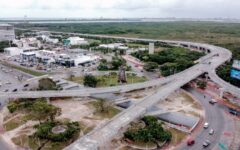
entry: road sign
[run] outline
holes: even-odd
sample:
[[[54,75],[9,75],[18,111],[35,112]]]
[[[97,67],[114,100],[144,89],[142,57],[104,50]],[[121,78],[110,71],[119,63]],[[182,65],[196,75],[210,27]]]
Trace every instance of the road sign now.
[[[227,150],[229,149],[225,146],[226,145],[222,143],[218,143],[218,147],[219,146],[221,150]]]

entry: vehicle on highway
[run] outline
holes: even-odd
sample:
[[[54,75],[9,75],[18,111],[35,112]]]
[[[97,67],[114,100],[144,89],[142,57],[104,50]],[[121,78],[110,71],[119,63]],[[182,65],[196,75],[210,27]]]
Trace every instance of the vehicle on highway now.
[[[204,148],[208,147],[211,143],[209,140],[205,140],[207,141],[203,142],[203,146]]]
[[[30,84],[25,84],[24,87],[28,87],[29,85]]]
[[[4,92],[8,92],[10,90],[6,89],[5,88]]]
[[[203,127],[206,129],[209,127],[209,123],[207,122],[205,122]]]
[[[5,82],[5,84],[11,84],[11,82]]]
[[[238,115],[238,111],[231,108],[228,109],[230,110],[228,110],[230,114],[238,116],[236,115]]]
[[[214,99],[212,99],[208,102],[213,105],[218,102]]]
[[[187,141],[187,145],[190,146],[191,146],[195,144],[195,140],[191,138],[190,137]]]
[[[214,130],[212,128],[211,130],[210,128],[209,135],[213,135],[214,134]]]
[[[15,89],[11,92],[17,92],[17,89]]]

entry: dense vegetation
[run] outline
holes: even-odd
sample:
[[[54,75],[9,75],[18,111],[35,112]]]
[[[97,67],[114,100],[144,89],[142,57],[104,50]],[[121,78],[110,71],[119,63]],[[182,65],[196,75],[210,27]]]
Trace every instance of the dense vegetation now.
[[[225,23],[203,22],[182,22],[160,22],[150,23],[152,22],[144,23],[96,23],[62,24],[22,24],[18,25],[19,27],[32,28],[30,27],[37,28],[46,29],[50,30],[68,32],[85,33],[96,34],[108,34],[123,35],[150,38],[178,39],[200,40],[203,39],[218,40],[214,39],[218,34],[223,36],[225,35],[240,36],[240,24],[232,23]]]
[[[205,54],[200,52],[194,51],[190,51],[184,48],[181,48],[176,47],[172,48],[168,48],[165,50],[152,54],[148,54],[148,51],[140,51],[132,53],[132,57],[133,56],[143,61],[147,62],[145,66],[143,67],[148,71],[152,71],[156,69],[160,68],[161,72],[162,75],[165,76],[171,75],[182,71],[193,65],[194,65],[194,61],[198,59],[204,55]]]
[[[131,127],[124,133],[124,137],[131,140],[135,142],[146,142],[144,143],[150,142],[154,142],[154,143],[166,141],[170,141],[172,136],[170,132],[166,131],[162,126],[162,124],[158,122],[157,118],[152,116],[147,116],[142,119],[143,120],[145,124],[143,128],[143,126],[136,127],[138,126]]]
[[[83,78],[84,81],[83,82],[84,86],[95,88],[97,86],[98,80],[95,76],[91,75],[88,75],[84,76],[84,80]]]
[[[121,66],[125,66],[126,68],[126,70],[130,70],[130,67],[126,66],[126,62],[123,58],[116,56],[117,57],[112,57],[112,61],[108,62],[107,60],[103,59],[101,60],[99,66],[98,65],[98,70],[103,71],[115,70],[119,70],[120,65]]]
[[[1,41],[0,44],[0,52],[4,52],[4,48],[10,47],[9,46],[9,41]]]

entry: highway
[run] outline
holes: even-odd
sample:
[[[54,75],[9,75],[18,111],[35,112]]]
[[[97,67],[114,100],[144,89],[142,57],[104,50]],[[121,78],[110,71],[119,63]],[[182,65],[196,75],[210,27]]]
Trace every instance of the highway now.
[[[112,139],[118,132],[121,128],[127,125],[132,121],[144,115],[146,111],[161,100],[163,100],[169,95],[176,90],[190,81],[196,78],[202,74],[209,71],[209,68],[216,70],[215,69],[219,66],[231,58],[231,53],[224,49],[219,49],[213,46],[207,47],[212,50],[210,54],[203,59],[200,63],[188,69],[181,73],[175,75],[172,82],[167,83],[169,84],[164,85],[158,89],[156,93],[133,106],[129,108],[115,117],[104,125],[95,129],[91,132],[85,136],[76,141],[65,149],[68,150],[96,150],[110,139]],[[213,118],[208,118],[209,120]],[[219,53],[212,53],[217,52]]]
[[[142,101],[122,112],[104,125],[97,128],[82,138],[74,142],[75,143],[71,145],[68,147],[64,149],[69,150],[97,150],[99,146],[101,146],[110,139],[112,139],[118,132],[121,128],[126,126],[127,125],[132,121],[144,115],[147,111],[147,109],[150,109],[153,105],[157,104],[160,100],[163,100],[168,96],[174,91],[178,89],[183,85],[194,79],[200,75],[204,73],[204,71],[197,68],[203,68],[207,66],[200,64],[193,67],[188,71],[182,74],[180,74],[182,75],[171,82],[159,88],[156,93],[148,97]]]
[[[203,107],[205,111],[205,122],[208,122],[209,124],[209,128],[207,129],[202,128],[199,134],[195,137],[193,136],[195,143],[193,146],[187,146],[187,143],[184,143],[184,146],[181,147],[180,150],[194,150],[201,149],[204,141],[207,140],[211,141],[211,143],[209,147],[205,148],[206,150],[210,150],[214,148],[219,141],[223,132],[224,132],[225,128],[225,126],[228,126],[228,122],[227,121],[224,117],[226,117],[222,114],[224,113],[224,109],[218,104],[213,105],[209,104],[209,102],[212,98],[212,97],[205,95],[205,98],[203,94],[197,91],[192,88],[187,88],[186,90],[190,93],[200,102]],[[215,133],[213,135],[209,135],[209,130],[212,129],[213,129]]]
[[[135,84],[129,85],[125,85],[107,88],[84,89],[72,91],[38,91],[9,93],[0,93],[1,96],[5,98],[28,98],[49,97],[90,96],[95,94],[106,93],[117,93],[124,92],[146,88],[151,87],[155,87],[159,89],[152,95],[148,97],[136,104],[125,110],[116,116],[108,122],[101,126],[96,128],[92,131],[83,137],[79,139],[69,146],[64,149],[69,150],[96,150],[103,145],[117,134],[121,128],[127,125],[132,121],[141,117],[147,112],[147,110],[160,101],[163,100],[173,92],[181,87],[190,81],[196,78],[204,73],[208,73],[210,74],[215,72],[216,68],[223,64],[231,59],[232,53],[227,49],[207,44],[188,42],[181,41],[159,40],[147,39],[131,38],[102,35],[79,34],[77,33],[68,33],[69,35],[78,36],[92,37],[107,38],[122,39],[134,41],[161,42],[181,46],[188,48],[195,47],[206,52],[210,52],[208,55],[200,59],[198,64],[182,72],[163,79],[158,79],[142,83]],[[234,90],[232,88],[228,88],[228,85],[224,83],[225,88],[229,89],[230,91]],[[218,81],[212,74],[209,78],[213,77],[212,81]],[[207,116],[207,120],[212,120],[211,115]],[[51,33],[68,34],[63,32],[53,32]]]

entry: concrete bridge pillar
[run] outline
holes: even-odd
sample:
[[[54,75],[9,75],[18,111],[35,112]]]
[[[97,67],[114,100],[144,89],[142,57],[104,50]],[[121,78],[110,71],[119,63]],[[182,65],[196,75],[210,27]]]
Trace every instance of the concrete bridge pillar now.
[[[207,83],[209,80],[209,76],[207,72],[205,75],[205,79]]]
[[[149,43],[149,54],[154,54],[155,48],[154,49],[155,46],[153,42],[151,43]]]
[[[224,88],[220,88],[220,98],[223,98],[223,96],[225,89]]]
[[[47,103],[50,104],[50,98],[48,98],[50,97],[46,98]]]

